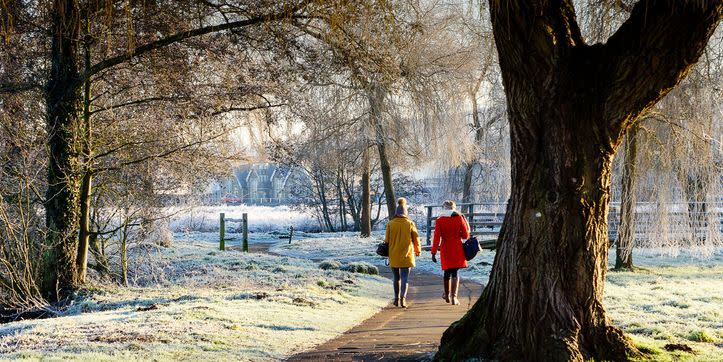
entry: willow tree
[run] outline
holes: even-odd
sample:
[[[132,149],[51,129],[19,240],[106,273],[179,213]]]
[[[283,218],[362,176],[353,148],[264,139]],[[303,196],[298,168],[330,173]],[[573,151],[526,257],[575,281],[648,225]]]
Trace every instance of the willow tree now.
[[[442,338],[436,360],[458,360],[471,357],[532,360],[581,361],[586,359],[623,360],[639,353],[628,338],[609,321],[602,303],[604,280],[608,262],[607,214],[610,195],[612,159],[629,127],[683,78],[702,53],[723,12],[723,1],[640,1],[634,5],[629,17],[604,44],[587,45],[581,36],[572,0],[551,1],[547,0],[513,1],[490,0],[490,11],[508,106],[512,151],[512,189],[505,220],[497,246],[497,253],[488,284],[479,300],[461,320],[451,325]]]

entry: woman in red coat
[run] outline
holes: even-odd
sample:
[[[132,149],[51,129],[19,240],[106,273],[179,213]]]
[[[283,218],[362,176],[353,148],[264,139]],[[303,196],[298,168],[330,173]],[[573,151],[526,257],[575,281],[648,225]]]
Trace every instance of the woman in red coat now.
[[[456,211],[456,205],[454,201],[448,200],[443,203],[444,208],[435,221],[433,244],[431,251],[433,261],[437,263],[436,254],[439,249],[441,253],[441,266],[444,273],[444,292],[443,297],[446,302],[454,305],[458,305],[457,293],[459,285],[458,269],[468,267],[463,247],[463,243],[470,235],[470,231],[469,226],[464,216]]]

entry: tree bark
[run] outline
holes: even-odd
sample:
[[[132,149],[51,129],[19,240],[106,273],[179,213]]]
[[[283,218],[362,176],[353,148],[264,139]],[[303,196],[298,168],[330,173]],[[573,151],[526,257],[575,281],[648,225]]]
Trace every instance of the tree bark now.
[[[634,245],[635,231],[635,225],[636,183],[637,141],[637,135],[639,126],[637,123],[631,126],[625,138],[623,174],[622,177],[622,187],[620,221],[617,236],[615,269],[620,270],[626,269],[630,271],[633,267],[633,259],[632,254]]]
[[[76,266],[78,218],[80,201],[79,196],[79,163],[77,141],[80,121],[79,116],[81,94],[77,85],[78,73],[77,62],[78,38],[80,27],[78,3],[73,0],[55,0],[53,10],[53,22],[51,56],[51,72],[45,93],[47,113],[48,145],[49,152],[47,200],[45,206],[48,232],[43,260],[40,289],[44,297],[50,302],[56,302],[66,297],[80,285]]]
[[[361,231],[361,219],[360,212],[361,206],[356,200],[354,192],[355,192],[355,188],[354,173],[350,174],[352,175],[347,174],[348,178],[343,180],[342,184],[346,197],[346,201],[347,207],[352,218],[354,223],[353,231]]]
[[[80,211],[79,230],[78,247],[76,265],[79,283],[85,283],[87,274],[89,246],[90,242],[90,215],[92,184],[93,180],[92,167],[92,133],[91,112],[90,108],[91,104],[91,83],[90,79],[85,79],[83,87],[83,106],[82,113],[83,117],[82,144],[83,167],[80,191]],[[86,72],[90,67],[90,45],[86,42],[83,47],[84,49],[84,58]]]
[[[326,227],[327,231],[333,232],[335,231],[334,226],[331,220],[328,204],[326,196],[326,185],[324,179],[325,175],[321,171],[317,171],[316,186],[317,192],[320,200],[322,211],[322,215],[324,223]]]
[[[607,218],[610,190],[612,158],[626,131],[639,115],[654,104],[678,82],[701,54],[721,15],[721,2],[640,1],[635,6],[629,18],[605,45],[586,45],[579,33],[571,0],[509,2],[490,0],[490,10],[507,100],[511,137],[512,167],[512,190],[489,282],[480,298],[465,316],[444,332],[436,360],[456,361],[475,357],[502,360],[582,361],[588,359],[621,361],[640,354],[629,339],[609,322],[602,301],[608,251]]]
[[[706,204],[706,195],[711,174],[704,174],[698,170],[694,170],[685,176],[684,187],[684,192],[688,205],[688,218],[691,231],[691,241],[701,241],[705,240],[706,230],[708,226],[708,216]]]
[[[484,129],[480,121],[479,112],[479,108],[476,96],[483,77],[480,77],[474,88],[469,93],[472,105],[472,109],[473,127],[475,131],[475,145],[478,146],[483,141],[484,135]],[[465,171],[463,183],[463,190],[462,203],[471,203],[472,192],[471,194],[473,173],[475,168],[479,163],[478,155],[475,155],[475,159],[465,165]]]
[[[369,148],[367,145],[364,150],[363,157],[361,186],[362,190],[361,201],[361,237],[370,237],[372,228],[371,219],[371,172]]]
[[[386,139],[383,128],[382,119],[382,110],[385,94],[383,89],[379,85],[371,87],[373,88],[368,96],[371,110],[371,120],[375,135],[375,142],[379,154],[380,164],[384,187],[385,192],[385,196],[389,219],[393,219],[396,209],[396,199],[393,186],[393,180],[391,166],[388,159],[386,147]]]
[[[340,225],[341,231],[347,231],[348,228],[346,220],[346,215],[347,213],[345,207],[344,195],[343,194],[341,184],[343,176],[343,170],[339,169],[336,176],[337,180],[336,181],[336,188],[338,200],[339,213],[340,221]]]
[[[121,231],[120,259],[121,275],[120,274],[122,286],[128,286],[128,248],[127,243],[129,231],[129,227],[130,217],[128,212],[126,210],[126,216],[123,227]]]
[[[90,227],[91,187],[92,189],[92,174],[89,172],[85,172],[82,178],[80,190],[80,214],[79,227],[78,246],[76,262],[76,267],[78,275],[78,280],[80,284],[85,283],[87,272],[88,256],[91,232]]]

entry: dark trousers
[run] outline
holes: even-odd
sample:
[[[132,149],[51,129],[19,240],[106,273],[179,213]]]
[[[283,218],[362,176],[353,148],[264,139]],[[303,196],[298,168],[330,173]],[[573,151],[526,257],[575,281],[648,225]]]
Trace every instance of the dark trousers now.
[[[452,268],[444,270],[444,279],[457,278],[458,278],[458,272],[459,268]]]

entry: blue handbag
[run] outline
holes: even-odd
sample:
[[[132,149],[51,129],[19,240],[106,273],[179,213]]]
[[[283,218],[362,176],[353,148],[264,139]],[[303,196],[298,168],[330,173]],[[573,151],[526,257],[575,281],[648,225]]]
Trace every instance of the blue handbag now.
[[[463,243],[463,247],[465,255],[467,261],[471,260],[478,254],[481,249],[479,242],[476,237],[472,236],[467,240]]]

